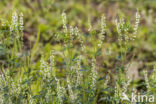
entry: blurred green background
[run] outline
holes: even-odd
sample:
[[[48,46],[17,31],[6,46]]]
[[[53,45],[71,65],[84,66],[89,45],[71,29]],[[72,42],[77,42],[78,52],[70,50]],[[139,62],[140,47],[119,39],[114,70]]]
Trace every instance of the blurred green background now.
[[[9,14],[11,10],[16,9],[20,12],[23,12],[24,16],[24,52],[31,51],[32,53],[32,59],[34,63],[38,63],[40,58],[43,53],[48,57],[51,49],[59,50],[60,46],[58,43],[59,40],[58,35],[62,30],[62,20],[61,15],[64,11],[67,15],[68,25],[77,26],[86,38],[86,41],[90,40],[88,36],[89,20],[92,26],[92,29],[96,30],[99,29],[99,25],[101,16],[103,13],[106,17],[108,34],[105,46],[106,48],[112,45],[112,50],[117,50],[117,47],[113,43],[115,36],[116,32],[114,24],[114,20],[120,16],[124,17],[125,19],[135,25],[135,14],[138,8],[141,15],[141,17],[138,34],[137,33],[138,38],[134,47],[133,53],[136,55],[134,59],[137,63],[137,64],[142,63],[142,68],[146,68],[151,69],[154,63],[156,63],[156,5],[156,0],[0,0],[0,18],[9,18]],[[114,69],[117,63],[111,60],[117,57],[115,53],[114,55],[107,57],[99,57],[97,63],[102,66],[108,69]],[[127,56],[127,64],[129,59],[132,55]],[[37,36],[40,32],[40,35],[37,41]],[[38,45],[34,46],[35,42]],[[90,47],[89,43],[87,47]],[[89,53],[89,48],[88,49],[88,55]],[[0,53],[2,53],[1,49]],[[90,41],[93,42],[95,41]]]

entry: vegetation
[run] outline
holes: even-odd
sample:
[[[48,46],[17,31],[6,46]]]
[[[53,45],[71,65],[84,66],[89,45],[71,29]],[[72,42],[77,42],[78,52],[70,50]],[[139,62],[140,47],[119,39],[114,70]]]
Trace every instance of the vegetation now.
[[[156,56],[155,45],[156,41],[155,18],[154,10],[156,9],[156,2],[152,0],[151,1],[141,0],[112,1],[106,0],[107,1],[97,0],[98,1],[89,0],[83,1],[69,0],[65,1],[45,0],[44,1],[38,0],[35,1],[31,0],[22,1],[16,0],[8,0],[4,1],[1,1],[0,14],[2,14],[0,21],[0,101],[1,104],[149,104],[155,104],[156,90],[156,64],[155,60]],[[7,9],[11,4],[11,8]]]

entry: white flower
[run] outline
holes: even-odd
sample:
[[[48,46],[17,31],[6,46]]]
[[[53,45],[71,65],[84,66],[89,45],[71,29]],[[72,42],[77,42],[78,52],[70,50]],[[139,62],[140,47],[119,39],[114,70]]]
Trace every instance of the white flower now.
[[[57,83],[57,97],[59,104],[63,104],[63,98],[65,95],[65,88],[64,88],[60,86],[60,80],[58,79],[56,79]]]
[[[106,33],[106,22],[105,17],[106,16],[102,15],[101,20],[101,31],[99,39],[100,38],[98,45],[99,48],[100,46],[100,49],[103,43],[104,38],[105,38],[104,34]]]
[[[40,64],[40,69],[41,69],[40,71],[43,75],[45,79],[47,77],[50,78],[50,68],[47,62],[45,62],[43,58],[40,60],[41,66]]]
[[[17,31],[18,29],[18,18],[17,11],[14,11],[12,14],[12,18],[11,22],[10,31],[11,33],[13,30]]]
[[[23,31],[24,27],[23,17],[23,13],[20,13],[19,18],[19,27],[20,25],[19,30]]]
[[[84,42],[81,35],[80,36],[79,30],[76,26],[74,30],[75,32],[75,34],[78,38],[80,42],[81,50],[84,51],[85,51],[86,47],[85,48]]]
[[[62,13],[62,19],[64,32],[67,36],[67,24],[66,17],[66,13]]]
[[[91,72],[91,79],[92,81],[91,86],[94,90],[95,89],[97,80],[97,76],[96,65],[96,59],[94,58],[92,59]]]
[[[137,33],[140,20],[140,16],[139,12],[136,12],[136,20],[134,28],[133,39],[134,37],[133,41],[136,37],[136,35]]]
[[[117,32],[119,36],[118,40],[121,41],[122,41],[122,40],[121,27],[121,23],[119,23],[117,19],[115,20]]]
[[[56,75],[55,62],[54,50],[51,51],[50,60],[50,73],[54,74],[53,75],[54,78]]]
[[[101,34],[105,34],[106,30],[106,20],[104,19],[106,19],[104,15],[102,15],[101,20]]]
[[[145,82],[148,89],[150,88],[150,84],[149,83],[147,70],[146,70],[142,73],[144,73]]]
[[[77,67],[76,71],[77,75],[77,86],[81,84],[82,79],[83,75],[82,77],[83,74],[81,70],[80,72],[81,68],[81,57],[83,56],[79,56],[77,60]]]
[[[75,95],[72,89],[72,86],[68,75],[67,80],[68,87],[69,95],[70,99],[72,103],[76,100],[77,97],[76,94]]]

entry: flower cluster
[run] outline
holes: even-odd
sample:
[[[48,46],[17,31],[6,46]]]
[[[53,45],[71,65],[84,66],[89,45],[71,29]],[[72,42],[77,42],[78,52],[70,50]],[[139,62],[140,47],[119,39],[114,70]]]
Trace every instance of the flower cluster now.
[[[140,20],[140,15],[138,11],[136,14],[136,20],[134,28],[134,34],[133,32],[134,36],[133,36],[135,40],[137,32],[138,31],[138,27]]]
[[[91,86],[94,90],[96,86],[97,77],[98,75],[97,76],[96,63],[96,59],[94,57],[92,60],[92,64],[91,67],[92,65],[91,70],[91,77],[92,79]]]
[[[11,25],[10,28],[10,32],[14,31],[13,30],[17,31],[18,29],[18,16],[17,11],[14,11],[12,15]]]
[[[23,13],[17,14],[19,13],[15,10],[12,14],[12,17],[10,25],[10,33],[16,32],[20,32],[18,31],[23,32],[24,28],[23,15]],[[18,36],[21,37],[23,36]],[[5,25],[5,24],[4,23],[4,25]]]
[[[57,97],[59,104],[63,104],[65,95],[65,88],[61,87],[60,82],[60,80],[58,79],[56,79],[57,83]]]
[[[84,42],[81,35],[80,36],[79,30],[76,26],[75,29],[75,34],[78,38],[80,42],[82,52],[83,51],[85,51],[85,47],[86,48],[84,44]]]
[[[77,86],[81,84],[82,80],[83,75],[82,77],[83,74],[81,70],[80,72],[81,68],[81,57],[83,56],[79,56],[79,58],[77,60],[77,66],[76,70],[77,76],[77,84],[76,82]]]
[[[50,78],[50,71],[48,63],[42,58],[40,61],[41,65],[40,64],[40,69],[43,69],[41,70],[39,71],[44,75],[45,79],[46,77]]]
[[[64,32],[67,36],[68,33],[66,32],[68,32],[67,27],[66,14],[67,13],[62,13],[62,19]]]
[[[54,78],[56,75],[55,62],[54,50],[52,50],[50,56],[50,74],[51,72]]]
[[[115,20],[117,32],[119,36],[118,40],[121,42],[123,39],[122,40],[123,36],[121,32],[121,25],[118,21],[117,19]]]
[[[72,85],[70,81],[72,80],[69,79],[69,75],[67,78],[67,82],[69,94],[71,102],[72,103],[74,103],[77,97],[77,95],[73,92]]]
[[[23,17],[23,13],[20,13],[19,18],[19,30],[22,31],[24,30],[24,26]]]
[[[150,87],[150,84],[149,83],[147,70],[146,70],[142,73],[144,73],[144,75],[146,86],[149,90]]]
[[[101,47],[103,43],[103,41],[105,37],[104,34],[105,36],[106,30],[106,22],[105,17],[106,16],[102,15],[101,20],[101,28],[100,39],[98,45],[98,47]]]

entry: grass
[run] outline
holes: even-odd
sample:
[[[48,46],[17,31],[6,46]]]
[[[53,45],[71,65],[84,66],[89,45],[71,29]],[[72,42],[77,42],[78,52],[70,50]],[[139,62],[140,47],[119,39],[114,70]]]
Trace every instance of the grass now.
[[[0,34],[0,57],[1,62],[0,67],[1,71],[0,78],[0,103],[3,104],[73,104],[77,103],[80,104],[132,104],[132,93],[138,96],[144,95],[149,96],[147,100],[145,98],[139,102],[137,98],[135,103],[145,104],[146,103],[150,103],[153,99],[149,99],[150,95],[156,96],[156,80],[155,82],[156,70],[155,61],[153,61],[155,56],[154,51],[150,57],[147,51],[155,50],[154,45],[155,40],[154,31],[154,25],[149,23],[151,30],[147,31],[147,27],[142,24],[142,16],[140,10],[133,14],[133,21],[128,18],[125,14],[120,11],[116,19],[111,22],[106,14],[97,13],[94,9],[86,23],[85,19],[74,21],[74,13],[82,13],[85,15],[92,9],[91,6],[93,2],[90,0],[86,3],[87,7],[83,7],[82,1],[76,4],[75,1],[70,1],[71,4],[67,8],[64,1],[54,2],[46,0],[40,4],[40,3],[36,6],[34,2],[25,1],[28,6],[30,6],[29,10],[21,9],[25,12],[28,10],[28,15],[23,15],[19,10],[11,10],[6,18],[1,19],[0,26],[1,33]],[[146,69],[140,72],[140,79],[133,79],[128,72],[131,65],[135,60],[143,60]],[[68,10],[71,5],[72,10],[70,10],[69,14],[64,12],[62,13],[55,7],[64,5]],[[24,5],[14,0],[12,5],[18,8]],[[142,44],[145,45],[151,44],[150,49],[140,48]],[[102,2],[98,1],[97,4],[102,3],[110,5],[110,1]],[[119,3],[115,3],[122,7],[127,2]],[[97,24],[93,18],[98,18],[99,22]],[[36,12],[31,12],[37,8],[41,8]],[[50,14],[51,9],[57,11]],[[31,15],[35,16],[31,19],[27,16]],[[148,38],[146,34],[151,33],[151,34]],[[151,9],[156,7],[150,5]],[[150,17],[144,17],[145,21],[149,21],[145,19]],[[35,32],[36,36],[30,34]],[[52,4],[55,8],[50,8]],[[25,29],[24,26],[23,21],[25,21]],[[148,5],[148,3],[143,5],[143,6]],[[35,29],[30,30],[30,27]],[[155,16],[152,14],[151,18]],[[126,99],[127,96],[130,100]],[[40,16],[44,14],[44,17]],[[29,33],[27,38],[27,33]]]

